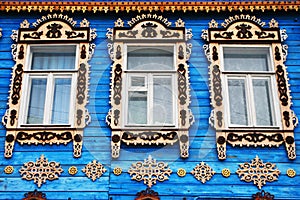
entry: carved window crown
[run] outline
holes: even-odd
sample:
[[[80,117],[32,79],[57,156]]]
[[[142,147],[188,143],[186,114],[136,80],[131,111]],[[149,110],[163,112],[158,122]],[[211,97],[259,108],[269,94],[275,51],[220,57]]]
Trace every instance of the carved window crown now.
[[[28,21],[24,20],[19,29],[13,31],[12,38],[16,43],[12,45],[12,55],[16,63],[13,69],[8,108],[3,118],[3,122],[7,129],[5,147],[5,157],[11,157],[15,141],[21,144],[66,144],[73,141],[74,153],[74,157],[80,157],[82,145],[83,129],[89,121],[89,114],[86,108],[88,101],[89,61],[93,53],[95,45],[90,42],[96,37],[95,30],[89,29],[89,22],[85,19],[80,23],[80,27],[75,27],[76,23],[73,19],[61,14],[50,14],[34,22],[31,28]]]
[[[285,142],[289,159],[295,159],[294,129],[297,124],[297,120],[291,108],[291,99],[286,68],[284,64],[287,54],[287,46],[280,43],[287,38],[285,30],[280,30],[276,21],[272,19],[269,24],[269,28],[264,28],[265,23],[256,17],[242,14],[227,18],[222,24],[223,28],[219,28],[218,24],[214,19],[209,24],[209,29],[203,31],[202,38],[208,42],[204,47],[205,53],[210,63],[209,69],[210,83],[211,104],[213,108],[210,118],[210,124],[216,129],[217,145],[218,155],[219,159],[226,159],[226,142],[232,145],[249,146],[278,146]]]
[[[179,141],[181,150],[181,157],[188,157],[188,129],[193,121],[193,117],[189,108],[190,101],[188,67],[187,62],[191,52],[191,45],[185,43],[192,37],[191,30],[185,29],[183,21],[179,19],[176,23],[176,27],[170,27],[171,23],[166,18],[153,14],[144,14],[133,18],[128,23],[130,27],[124,27],[124,22],[120,19],[116,20],[114,29],[108,29],[107,35],[111,43],[107,44],[110,56],[113,61],[112,69],[111,98],[111,108],[107,117],[107,121],[112,130],[112,157],[116,158],[119,157],[120,144],[123,142],[128,145],[133,144],[149,145],[156,144],[172,144]]]

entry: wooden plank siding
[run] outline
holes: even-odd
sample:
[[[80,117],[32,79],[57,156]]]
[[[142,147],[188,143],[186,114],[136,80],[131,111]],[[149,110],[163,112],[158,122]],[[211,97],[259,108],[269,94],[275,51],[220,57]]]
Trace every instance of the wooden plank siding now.
[[[90,23],[90,28],[97,28],[96,48],[93,56],[89,64],[91,65],[89,102],[88,107],[93,121],[85,128],[84,132],[82,156],[78,159],[73,157],[73,150],[72,143],[65,145],[37,145],[28,145],[20,146],[16,142],[12,158],[8,159],[4,158],[5,128],[0,124],[0,199],[22,199],[24,194],[35,189],[46,193],[48,199],[55,200],[71,199],[82,200],[94,199],[133,200],[138,192],[147,188],[142,182],[133,181],[127,172],[132,163],[145,160],[150,154],[156,160],[168,163],[173,172],[168,180],[163,183],[159,182],[151,188],[159,193],[161,200],[181,200],[185,198],[189,200],[212,199],[248,199],[260,190],[252,183],[247,183],[241,180],[235,172],[242,163],[251,161],[257,155],[265,162],[270,162],[276,164],[281,173],[278,181],[266,184],[262,189],[275,195],[275,199],[300,199],[300,125],[295,130],[295,134],[297,158],[293,160],[288,160],[284,145],[277,148],[232,147],[227,144],[227,159],[223,161],[218,160],[215,141],[215,131],[207,124],[211,109],[210,105],[208,79],[208,62],[202,47],[204,42],[201,38],[202,29],[208,29],[208,24],[213,18],[220,23],[225,19],[241,12],[200,12],[196,13],[192,12],[163,12],[164,16],[174,23],[180,17],[185,23],[185,27],[192,29],[193,37],[191,41],[193,45],[191,57],[189,61],[191,96],[191,108],[195,118],[195,122],[190,129],[190,145],[189,158],[185,159],[180,158],[179,145],[167,146],[121,146],[120,157],[116,159],[111,159],[110,140],[110,129],[105,122],[105,118],[110,107],[109,98],[111,61],[107,51],[107,45],[106,30],[114,26],[114,21],[121,17],[125,22],[138,14],[121,12],[117,13],[97,14],[89,13],[66,13],[69,17],[73,17],[78,24],[85,17]],[[279,23],[279,27],[286,30],[288,37],[284,43],[288,45],[287,67],[294,111],[300,119],[300,19],[299,12],[270,11],[243,13],[256,16],[266,23],[275,18]],[[0,12],[0,28],[2,28],[2,38],[0,38],[0,116],[3,116],[7,107],[7,100],[12,69],[15,63],[12,58],[11,51],[12,40],[10,36],[13,30],[17,30],[21,22],[26,19],[31,23],[49,13],[32,12],[34,13]],[[48,181],[39,188],[31,181],[22,180],[18,171],[25,162],[34,161],[42,154],[49,160],[59,162],[64,170],[58,180]],[[190,172],[201,161],[205,162],[217,172],[211,180],[203,184],[195,179]],[[88,163],[95,159],[102,163],[107,170],[102,177],[94,182],[87,178],[81,170]],[[286,175],[287,168],[294,168],[298,174],[292,179]],[[119,177],[111,173],[115,167],[121,167],[124,171]],[[226,178],[221,175],[222,168],[230,168],[231,176]],[[16,170],[11,174],[5,174],[4,169],[7,165],[12,165]],[[68,168],[75,165],[78,169],[78,173],[73,176],[68,173]],[[179,168],[184,168],[187,172],[186,177],[179,177],[176,173]]]

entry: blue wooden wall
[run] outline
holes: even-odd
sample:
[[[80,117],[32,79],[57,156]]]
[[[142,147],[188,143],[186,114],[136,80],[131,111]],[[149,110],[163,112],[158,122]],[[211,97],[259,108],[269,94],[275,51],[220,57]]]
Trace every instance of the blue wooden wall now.
[[[161,200],[185,198],[193,200],[208,199],[251,199],[251,195],[259,191],[255,185],[241,181],[235,172],[241,163],[249,162],[257,155],[265,162],[271,162],[277,165],[281,173],[278,181],[266,184],[262,189],[275,195],[276,199],[300,199],[300,127],[296,128],[295,132],[297,159],[292,161],[287,158],[285,147],[273,148],[243,148],[227,146],[227,159],[223,161],[218,160],[215,141],[215,131],[208,126],[208,118],[211,110],[210,105],[208,86],[208,63],[202,48],[203,42],[201,38],[201,31],[208,28],[208,24],[213,18],[220,23],[230,16],[242,13],[192,12],[163,13],[170,21],[174,22],[179,18],[184,19],[186,28],[191,28],[194,36],[191,41],[193,45],[191,57],[189,61],[192,103],[191,108],[196,120],[190,131],[190,155],[188,159],[179,158],[179,145],[163,147],[134,147],[122,146],[120,157],[116,159],[111,159],[110,150],[110,129],[105,122],[105,118],[109,109],[110,67],[111,61],[107,52],[107,40],[105,35],[108,28],[113,28],[115,20],[120,17],[126,22],[139,13],[129,13],[107,14],[91,13],[79,14],[65,13],[79,22],[86,17],[90,22],[90,26],[97,29],[96,47],[94,55],[90,62],[91,67],[90,96],[88,107],[93,122],[84,129],[84,143],[82,157],[77,159],[73,158],[73,148],[71,143],[67,145],[23,146],[16,144],[12,159],[5,159],[3,155],[4,151],[5,128],[0,125],[0,199],[21,199],[25,193],[37,189],[46,193],[48,199],[75,199],[79,200],[90,199],[110,199],[117,200],[134,199],[137,192],[146,189],[146,185],[141,182],[132,181],[127,171],[132,163],[144,160],[150,155],[159,161],[167,162],[173,171],[169,180],[162,183],[159,182],[151,188],[160,194]],[[281,29],[285,27],[288,37],[285,42],[288,46],[288,55],[286,63],[288,69],[292,94],[293,109],[300,119],[300,21],[299,12],[281,12],[259,12],[247,13],[256,16],[268,23],[273,17],[278,21]],[[12,69],[14,63],[11,53],[11,46],[13,42],[10,36],[13,29],[17,30],[21,22],[26,19],[31,23],[49,13],[9,13],[1,12],[0,17],[0,27],[3,35],[0,42],[0,117],[5,113]],[[18,171],[25,162],[34,161],[42,154],[51,161],[55,161],[60,163],[64,171],[58,180],[48,181],[39,188],[31,181],[22,180]],[[201,161],[208,163],[216,172],[212,179],[204,184],[198,181],[189,172]],[[95,159],[102,163],[107,170],[102,177],[94,182],[87,178],[81,170],[88,163]],[[286,174],[287,168],[293,168],[298,173],[296,177],[290,179]],[[73,165],[80,170],[75,176],[69,175],[68,168]],[[228,178],[224,178],[221,173],[222,168],[229,168],[232,175]],[[3,170],[8,165],[14,166],[15,170],[13,174],[5,174]],[[117,166],[123,168],[123,173],[119,176],[113,175],[112,170]],[[176,173],[179,168],[183,168],[187,171],[187,175],[181,179]]]

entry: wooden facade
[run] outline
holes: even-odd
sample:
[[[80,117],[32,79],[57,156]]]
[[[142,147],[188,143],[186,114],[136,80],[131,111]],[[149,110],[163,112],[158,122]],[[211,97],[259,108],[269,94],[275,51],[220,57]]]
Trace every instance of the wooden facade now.
[[[38,199],[72,200],[109,199],[115,200],[144,199],[178,200],[227,199],[258,199],[264,195],[271,199],[300,199],[300,130],[296,119],[300,117],[300,35],[299,1],[179,1],[175,2],[157,1],[104,1],[100,2],[94,1],[0,1],[0,114],[4,123],[0,128],[0,199],[30,199],[34,196]],[[60,136],[50,142],[46,142],[41,139],[36,143],[30,135],[23,144],[15,138],[21,129],[4,124],[18,119],[18,115],[12,115],[12,96],[18,64],[26,65],[26,61],[18,58],[21,46],[33,44],[53,44],[59,40],[46,38],[41,41],[24,41],[16,32],[24,34],[35,31],[42,31],[45,36],[48,22],[63,23],[66,31],[84,31],[91,36],[82,41],[74,39],[70,43],[78,43],[81,51],[86,51],[86,57],[79,58],[79,63],[84,63],[89,69],[84,78],[84,105],[76,104],[85,114],[75,118],[82,119],[66,143],[56,141]],[[274,81],[281,89],[278,96],[284,98],[281,91],[285,90],[287,106],[282,106],[277,109],[288,112],[279,116],[285,126],[277,131],[280,135],[260,143],[254,141],[247,143],[245,138],[239,140],[234,148],[228,140],[228,130],[224,130],[224,123],[219,127],[217,111],[223,111],[213,99],[215,94],[213,69],[215,65],[220,65],[221,61],[212,57],[217,46],[228,39],[210,40],[202,39],[206,29],[214,34],[226,31],[222,24],[228,27],[239,20],[235,19],[246,19],[242,22],[256,27],[255,31],[269,31],[277,37],[264,39],[264,43],[272,46],[274,53],[278,50],[279,58],[274,58],[274,64],[284,67],[284,75]],[[176,40],[169,35],[165,43],[177,43],[176,54],[176,69],[178,85],[184,80],[183,86],[188,103],[182,105],[178,99],[178,119],[184,119],[179,115],[181,107],[185,116],[186,124],[173,128],[156,133],[142,129],[138,129],[148,136],[148,142],[143,142],[143,134],[127,143],[121,130],[122,126],[116,122],[119,118],[115,110],[122,109],[122,105],[115,104],[113,95],[118,94],[117,84],[124,80],[118,67],[124,63],[117,55],[123,48],[123,43],[132,43],[130,36],[126,40],[120,40],[120,31],[135,31],[138,26],[142,27],[144,22],[151,22],[162,31],[170,31]],[[159,44],[164,42],[163,33],[153,40],[137,34],[137,42]],[[256,38],[246,43],[234,37],[236,45],[257,45],[261,42]],[[255,139],[269,138],[269,132],[260,130],[249,133],[260,135]],[[5,155],[12,139],[9,133],[14,133],[14,147],[10,156]],[[169,133],[177,132],[172,141],[166,142]],[[77,143],[82,144],[81,151],[74,156]],[[225,143],[226,155],[222,157],[220,147]],[[60,45],[69,42],[68,38],[59,41]],[[39,128],[40,132],[47,132],[51,129]],[[112,156],[116,145],[118,156]],[[223,136],[227,139],[223,144],[219,136]],[[34,134],[36,129],[30,129],[30,133]],[[185,54],[181,59],[180,50]],[[117,32],[119,37],[112,37]],[[79,139],[75,133],[80,133]],[[285,85],[282,90],[283,79]],[[185,151],[189,152],[182,156]],[[126,54],[122,52],[121,57]]]

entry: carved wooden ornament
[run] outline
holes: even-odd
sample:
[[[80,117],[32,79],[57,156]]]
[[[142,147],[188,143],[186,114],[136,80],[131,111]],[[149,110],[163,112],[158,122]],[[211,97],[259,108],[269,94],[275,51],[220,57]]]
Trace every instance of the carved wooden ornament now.
[[[111,128],[112,132],[111,139],[111,149],[113,158],[118,158],[119,156],[121,142],[130,145],[164,145],[173,144],[179,141],[180,147],[181,157],[185,158],[188,157],[189,141],[188,129],[194,120],[193,116],[189,108],[190,100],[188,67],[187,62],[191,53],[191,44],[186,43],[192,36],[191,30],[184,27],[184,22],[180,19],[175,23],[175,27],[170,27],[171,23],[165,18],[156,14],[143,14],[137,16],[128,22],[129,27],[124,27],[124,22],[120,19],[116,20],[114,28],[108,29],[107,36],[110,42],[108,45],[108,51],[110,56],[113,61],[112,70],[111,97],[110,101],[111,107],[107,117],[107,122]],[[126,57],[126,45],[133,42],[141,45],[158,44],[162,45],[167,44],[175,44],[174,56],[176,59],[174,66],[177,71],[175,78],[178,86],[178,91],[176,91],[178,97],[175,103],[178,116],[178,119],[174,128],[169,126],[151,127],[136,128],[124,125],[125,100],[123,96],[126,82],[126,69],[124,57]]]
[[[30,23],[26,20],[21,24],[19,30],[13,30],[12,39],[17,43],[12,45],[12,55],[16,63],[13,68],[12,79],[8,104],[9,106],[2,121],[6,128],[5,155],[6,159],[12,157],[15,141],[19,142],[21,145],[26,144],[30,145],[47,144],[66,144],[73,141],[73,153],[74,157],[80,157],[81,155],[83,132],[83,128],[88,124],[90,117],[86,105],[88,102],[89,70],[90,67],[88,63],[93,53],[95,45],[90,42],[96,37],[95,29],[89,28],[89,22],[85,19],[80,23],[80,27],[75,27],[76,23],[73,19],[65,15],[59,14],[50,14],[43,17],[32,24],[33,27],[30,27]],[[19,120],[24,113],[21,113],[21,101],[25,101],[26,97],[23,93],[25,83],[23,78],[28,74],[27,65],[29,57],[25,55],[32,44],[40,44],[46,46],[50,44],[65,44],[70,43],[79,45],[79,53],[77,62],[77,84],[75,93],[76,97],[74,111],[74,124],[64,127],[52,125],[36,127],[38,126],[23,126]]]
[[[184,177],[186,174],[186,170],[182,168],[179,168],[177,171],[177,175],[180,177]]]
[[[104,172],[105,174],[106,170],[102,164],[96,160],[93,160],[92,162],[86,165],[84,169],[82,169],[82,172],[84,172],[88,178],[92,179],[92,181],[96,181],[95,180],[100,178],[103,174]]]
[[[114,175],[118,176],[122,174],[122,168],[119,167],[115,167],[113,170]]]
[[[143,180],[144,184],[145,184],[150,188],[158,181],[162,182],[169,179],[170,174],[171,176],[172,171],[169,167],[168,169],[168,164],[167,164],[163,162],[158,162],[149,155],[148,159],[145,159],[144,162],[138,161],[140,162],[133,163],[129,169],[128,172],[132,178],[131,177],[132,180],[141,181]]]
[[[290,169],[287,169],[286,173],[288,177],[293,178],[296,176],[296,171],[294,169],[288,168]]]
[[[265,192],[263,189],[261,192],[257,192],[256,194],[252,195],[253,200],[272,200],[274,199],[274,195],[270,194],[269,192]]]
[[[71,175],[75,175],[78,171],[78,170],[76,166],[71,166],[70,168],[69,166],[68,173]]]
[[[46,195],[45,193],[41,192],[40,192],[35,189],[33,192],[29,192],[24,194],[24,198],[21,200],[47,200]]]
[[[210,84],[210,93],[212,109],[210,120],[210,125],[216,129],[216,138],[218,157],[220,160],[226,159],[226,143],[236,146],[262,146],[277,147],[285,142],[286,149],[289,159],[296,159],[294,136],[294,129],[298,122],[295,114],[291,109],[291,99],[286,68],[284,64],[287,54],[287,45],[282,45],[282,43],[287,37],[285,30],[279,30],[277,21],[273,19],[269,22],[269,28],[264,27],[266,23],[254,16],[240,14],[230,17],[221,24],[223,28],[219,27],[218,23],[214,20],[210,21],[208,30],[203,30],[202,37],[208,44],[203,45],[205,53],[210,64],[209,68]],[[278,124],[282,124],[280,129],[272,127],[268,130],[257,127],[255,129],[247,127],[247,129],[236,127],[232,129],[229,127],[227,119],[228,113],[224,104],[224,98],[227,98],[224,87],[225,79],[225,75],[221,59],[222,55],[220,55],[221,47],[225,45],[244,45],[247,47],[252,44],[269,46],[272,50],[271,61],[274,65],[274,72],[276,79],[277,85],[275,86],[278,91],[274,96],[278,98],[280,118]]]
[[[199,163],[201,164],[197,164],[197,165],[191,172],[197,180],[203,182],[201,183],[206,183],[206,181],[208,181],[212,178],[215,173],[215,171],[213,171],[213,170],[210,166],[203,162]]]
[[[44,155],[41,155],[40,159],[37,159],[36,162],[31,161],[27,163],[25,163],[19,171],[22,176],[22,179],[29,180],[34,180],[34,182],[39,188],[44,183],[46,183],[46,180],[52,180],[50,181],[57,179],[63,171],[63,170],[60,165],[61,164],[53,161],[49,162],[48,163],[48,159],[45,158]]]
[[[230,169],[226,168],[225,168],[223,169],[222,170],[222,175],[227,178],[231,175]]]
[[[125,3],[122,1],[69,1],[67,5],[64,1],[42,1],[30,2],[18,1],[12,0],[14,1],[6,1],[0,8],[1,12],[19,12],[32,13],[33,11],[38,12],[70,12],[78,14],[85,13],[89,14],[94,13],[101,15],[108,13],[112,14],[121,12],[134,13],[143,11],[158,12],[191,12],[193,15],[192,10],[196,15],[200,12],[233,11],[239,12],[244,11],[250,12],[259,11],[263,12],[266,11],[274,11],[279,10],[283,12],[298,11],[300,4],[298,1],[249,1],[251,0],[243,1],[189,1],[189,3],[183,3],[180,1],[171,1],[167,2],[161,1],[129,1]]]
[[[153,190],[152,190],[149,188],[145,189],[147,190],[142,190],[142,191],[137,193],[137,198],[136,196],[135,200],[160,200],[159,195],[158,193]]]
[[[4,170],[5,173],[8,174],[12,174],[14,171],[14,167],[9,165],[10,166],[6,166]]]
[[[240,167],[236,172],[241,179],[242,180],[246,182],[253,182],[259,189],[263,188],[261,187],[267,183],[265,182],[272,182],[278,180],[278,179],[280,172],[276,167],[276,165],[269,162],[265,163],[257,156],[251,162],[251,163],[246,162],[242,164],[240,164]]]

